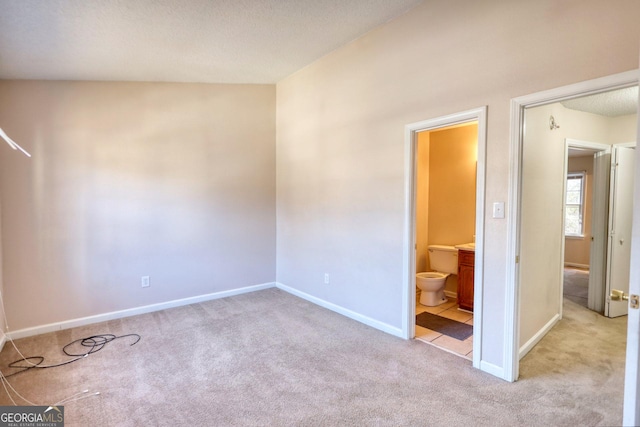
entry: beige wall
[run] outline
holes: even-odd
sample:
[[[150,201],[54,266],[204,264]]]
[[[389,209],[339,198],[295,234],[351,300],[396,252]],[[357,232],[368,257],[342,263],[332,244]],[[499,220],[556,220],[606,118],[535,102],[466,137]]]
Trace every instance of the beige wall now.
[[[32,160],[8,150],[0,150],[3,270],[8,315],[13,330],[270,282],[275,280],[275,86],[141,83],[2,81],[0,85],[0,116],[4,131],[33,154]],[[150,275],[151,287],[142,290],[140,283],[142,275]]]
[[[570,157],[568,160],[568,172],[586,172],[583,221],[584,231],[584,237],[579,238],[573,237],[565,237],[565,249],[564,258],[565,264],[588,267],[590,262],[591,230],[592,201],[593,185],[593,156],[584,156],[582,157]]]
[[[510,161],[509,152],[510,99],[519,96],[638,68],[638,56],[640,1],[619,0],[612,3],[595,0],[575,1],[431,0],[328,55],[277,84],[277,202],[278,208],[277,281],[399,331],[402,325],[404,281],[405,155],[404,129],[407,124],[488,105],[483,310],[482,362],[498,369],[503,366],[507,247],[509,241],[507,220],[491,218],[492,202],[508,201]],[[323,285],[323,273],[331,272],[331,286]]]
[[[611,144],[622,144],[626,143],[637,142],[637,114],[630,114],[632,115],[621,116],[613,118],[610,118],[609,123],[610,123],[609,140]]]
[[[428,255],[428,248],[429,242],[428,237],[429,215],[429,199],[430,177],[429,172],[430,138],[431,132],[418,132],[416,159],[417,164],[416,171],[416,272],[424,272],[429,270]]]
[[[477,136],[477,125],[473,124],[440,131],[431,132],[429,172],[430,176],[429,203],[429,244],[452,245],[472,242],[475,232]]]

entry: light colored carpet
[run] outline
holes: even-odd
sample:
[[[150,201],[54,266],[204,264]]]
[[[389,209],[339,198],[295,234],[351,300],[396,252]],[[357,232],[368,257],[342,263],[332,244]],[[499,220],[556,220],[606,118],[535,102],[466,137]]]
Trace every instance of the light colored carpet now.
[[[588,294],[589,272],[588,270],[584,270],[569,268],[564,268],[564,276],[563,291],[564,297],[584,307],[588,307]]]
[[[565,317],[521,363],[521,380],[511,384],[474,369],[469,361],[418,341],[406,341],[386,334],[319,307],[277,289],[268,290],[17,340],[25,355],[45,355],[48,363],[64,360],[60,348],[78,338],[101,333],[125,334],[138,333],[143,337],[139,343],[130,347],[125,339],[113,341],[101,351],[75,363],[57,368],[25,372],[9,379],[19,391],[37,403],[49,404],[87,388],[102,394],[65,405],[66,426],[241,426],[266,425],[336,426],[353,425],[408,426],[418,425],[445,426],[617,425],[621,424],[625,323],[620,319],[605,319],[566,300]],[[8,344],[0,355],[1,371],[18,356]],[[0,405],[10,404],[5,393],[0,392]]]

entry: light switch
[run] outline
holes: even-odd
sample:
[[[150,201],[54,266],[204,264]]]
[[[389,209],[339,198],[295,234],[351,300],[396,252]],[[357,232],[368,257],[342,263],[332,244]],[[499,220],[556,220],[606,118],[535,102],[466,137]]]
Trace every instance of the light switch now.
[[[497,218],[501,219],[505,218],[505,206],[504,202],[494,202],[493,205],[493,218]]]

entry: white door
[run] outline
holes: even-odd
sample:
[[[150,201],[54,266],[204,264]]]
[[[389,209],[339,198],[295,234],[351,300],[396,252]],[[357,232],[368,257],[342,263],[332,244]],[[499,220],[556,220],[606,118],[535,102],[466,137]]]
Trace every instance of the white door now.
[[[607,149],[594,154],[594,163],[592,201],[590,259],[588,304],[588,308],[600,313],[604,313],[607,257],[608,241],[608,226],[611,153]]]
[[[632,218],[633,210],[635,150],[629,147],[614,147],[612,153],[610,208],[608,262],[608,278],[606,288],[605,316],[612,317],[627,315],[628,311],[628,302],[621,299],[613,300],[608,297],[613,289],[629,294]]]
[[[625,369],[623,425],[640,425],[640,369],[640,309],[630,309],[627,320],[627,349]],[[633,238],[631,256],[629,291],[631,295],[640,295],[640,233],[636,232]],[[634,200],[636,207],[633,211],[633,226],[636,231],[640,230],[640,178],[640,174],[635,178]],[[640,141],[640,115],[637,125],[638,141]],[[640,156],[640,148],[635,155]]]

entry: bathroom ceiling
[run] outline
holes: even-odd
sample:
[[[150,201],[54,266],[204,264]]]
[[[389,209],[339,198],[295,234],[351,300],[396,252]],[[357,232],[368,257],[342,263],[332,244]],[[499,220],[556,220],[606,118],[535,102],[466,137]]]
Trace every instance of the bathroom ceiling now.
[[[638,103],[638,86],[621,89],[583,97],[560,102],[566,108],[611,117],[626,115],[637,113]]]
[[[0,79],[27,79],[244,83],[274,83],[343,45],[418,5],[421,0],[131,0],[0,0]]]

